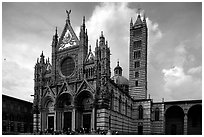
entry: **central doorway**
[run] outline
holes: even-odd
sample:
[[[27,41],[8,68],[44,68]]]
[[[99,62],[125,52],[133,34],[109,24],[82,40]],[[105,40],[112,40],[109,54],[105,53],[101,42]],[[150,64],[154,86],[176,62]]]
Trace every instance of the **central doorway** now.
[[[54,116],[48,116],[48,129],[52,129],[53,131],[54,127]]]
[[[72,129],[72,125],[71,127],[72,123],[72,112],[64,112],[64,130],[71,130]]]
[[[88,132],[89,132],[91,128],[91,114],[83,114],[83,127],[87,133]]]
[[[143,126],[138,126],[138,135],[143,135]]]

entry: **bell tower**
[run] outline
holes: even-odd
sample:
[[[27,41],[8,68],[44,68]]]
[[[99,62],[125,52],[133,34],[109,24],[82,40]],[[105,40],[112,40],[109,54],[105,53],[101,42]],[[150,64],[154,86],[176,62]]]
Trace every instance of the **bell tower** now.
[[[129,93],[132,98],[137,99],[146,99],[147,97],[147,26],[145,16],[144,16],[142,21],[141,17],[140,12],[137,17],[137,19],[133,25],[133,22],[131,18],[130,25],[130,38],[129,57]]]

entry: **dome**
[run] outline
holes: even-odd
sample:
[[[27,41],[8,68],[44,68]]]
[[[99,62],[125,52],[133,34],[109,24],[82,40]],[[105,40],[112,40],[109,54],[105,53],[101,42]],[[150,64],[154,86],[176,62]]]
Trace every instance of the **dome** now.
[[[114,76],[110,79],[114,80],[115,83],[119,85],[129,85],[129,83],[128,79],[122,76],[120,76],[116,75],[118,76]]]

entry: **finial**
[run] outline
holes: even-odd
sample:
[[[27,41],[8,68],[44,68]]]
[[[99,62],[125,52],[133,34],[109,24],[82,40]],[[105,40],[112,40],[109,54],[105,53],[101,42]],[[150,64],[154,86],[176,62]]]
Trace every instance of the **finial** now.
[[[68,11],[66,10],[67,15],[67,19],[70,24],[70,16],[71,10]]]
[[[117,61],[117,66],[119,66],[119,58]]]

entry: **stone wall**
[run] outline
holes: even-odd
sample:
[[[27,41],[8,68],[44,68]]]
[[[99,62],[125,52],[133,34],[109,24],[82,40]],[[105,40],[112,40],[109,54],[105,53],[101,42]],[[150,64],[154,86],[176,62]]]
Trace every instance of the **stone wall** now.
[[[152,122],[151,123],[152,125],[151,130],[151,134],[160,134],[160,135],[165,133],[165,127],[164,123],[165,125],[164,110],[164,103],[155,103],[153,104],[152,105],[152,111],[151,118]],[[159,111],[159,120],[156,120],[155,117],[155,111],[157,107]]]

